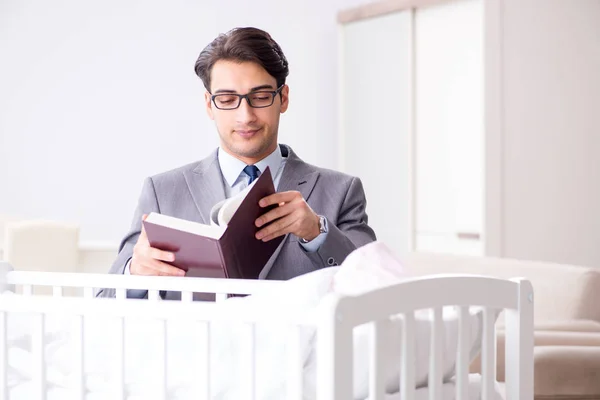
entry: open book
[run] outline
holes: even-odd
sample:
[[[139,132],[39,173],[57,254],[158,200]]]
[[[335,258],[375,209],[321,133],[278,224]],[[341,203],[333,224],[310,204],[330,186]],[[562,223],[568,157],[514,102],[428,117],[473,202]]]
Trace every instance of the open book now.
[[[186,271],[186,276],[231,278],[240,279],[257,279],[262,269],[283,239],[283,236],[264,242],[255,238],[256,233],[260,228],[255,227],[255,219],[278,205],[263,208],[257,204],[261,198],[276,193],[268,166],[261,176],[240,193],[215,205],[210,212],[210,224],[203,224],[156,213],[151,213],[143,223],[151,246],[175,253],[175,260],[171,264]]]

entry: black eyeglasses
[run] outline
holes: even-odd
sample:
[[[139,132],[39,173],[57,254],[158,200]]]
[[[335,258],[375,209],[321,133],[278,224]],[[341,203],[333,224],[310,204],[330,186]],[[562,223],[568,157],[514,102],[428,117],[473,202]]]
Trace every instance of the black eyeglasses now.
[[[281,91],[284,85],[281,85],[276,91],[268,91],[262,90],[253,92],[243,95],[232,93],[225,93],[213,95],[210,97],[217,109],[224,110],[231,110],[236,109],[240,106],[242,99],[246,99],[250,107],[257,108],[263,108],[270,107],[273,103],[275,98]]]

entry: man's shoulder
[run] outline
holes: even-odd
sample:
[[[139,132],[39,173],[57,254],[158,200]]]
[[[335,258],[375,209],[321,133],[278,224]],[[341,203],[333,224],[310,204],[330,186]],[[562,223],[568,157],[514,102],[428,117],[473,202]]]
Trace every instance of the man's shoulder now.
[[[155,184],[167,184],[183,180],[188,175],[193,173],[205,171],[210,167],[212,163],[217,162],[216,152],[213,152],[204,159],[183,165],[163,172],[152,175],[148,178]]]
[[[318,166],[302,161],[304,164],[307,170],[319,173],[319,179],[327,181],[342,183],[349,183],[356,179],[360,179],[358,177],[336,170],[328,168]]]
[[[332,169],[320,167],[316,167],[320,175],[323,179],[347,183],[345,182],[350,182],[358,178],[358,177],[342,172]]]
[[[149,177],[154,181],[168,181],[174,179],[183,177],[185,174],[190,173],[199,168],[203,161],[198,161],[181,166],[159,173],[155,174]]]

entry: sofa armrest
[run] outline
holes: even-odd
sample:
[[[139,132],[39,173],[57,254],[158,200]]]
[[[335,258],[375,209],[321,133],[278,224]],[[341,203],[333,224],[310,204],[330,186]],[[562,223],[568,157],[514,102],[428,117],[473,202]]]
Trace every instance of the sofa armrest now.
[[[565,321],[549,321],[545,322],[535,323],[534,328],[537,331],[560,331],[583,332],[596,332],[600,333],[600,322],[591,320],[569,320]]]
[[[582,332],[560,331],[536,331],[534,334],[534,344],[536,347],[543,346],[593,346],[600,347],[600,332]]]
[[[571,399],[600,399],[600,347],[574,346],[540,346],[534,348],[534,386],[536,399],[558,399],[567,396]]]
[[[534,334],[534,362],[537,368],[539,357],[544,363],[541,370],[534,370],[536,382],[539,378],[538,375],[543,374],[545,375],[550,365],[556,365],[558,369],[562,364],[560,358],[566,353],[564,368],[569,368],[570,363],[578,365],[575,361],[578,357],[582,357],[588,354],[577,369],[581,374],[596,373],[600,386],[600,333],[590,332],[535,331]],[[500,329],[497,333],[497,380],[501,382],[505,380],[505,332]],[[470,372],[475,373],[480,373],[480,355],[471,364]],[[583,367],[591,364],[595,365],[594,370],[588,370]],[[559,359],[554,360],[551,355],[556,355]]]

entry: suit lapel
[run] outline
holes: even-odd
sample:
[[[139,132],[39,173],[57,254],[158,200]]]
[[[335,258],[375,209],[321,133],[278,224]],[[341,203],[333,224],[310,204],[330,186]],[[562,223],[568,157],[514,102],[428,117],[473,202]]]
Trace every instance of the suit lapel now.
[[[276,192],[281,192],[295,190],[299,191],[307,202],[313,190],[319,175],[319,172],[296,156],[294,152],[288,147],[282,144],[282,154],[287,154],[287,160]],[[282,248],[290,239],[290,234],[287,234],[285,238],[278,247],[259,275],[259,279],[265,279],[270,271]]]
[[[221,171],[218,163],[217,152],[215,151],[208,157],[200,162],[198,166],[193,170],[185,173],[185,178],[192,197],[204,223],[209,225],[210,221],[210,211],[215,204],[225,199],[225,190]]]
[[[300,192],[307,202],[319,176],[319,172],[298,158],[292,150],[288,146],[283,146],[282,153],[287,152],[288,155],[285,167],[283,171],[282,176],[277,189],[277,192],[296,190]]]

